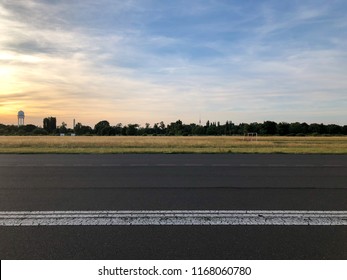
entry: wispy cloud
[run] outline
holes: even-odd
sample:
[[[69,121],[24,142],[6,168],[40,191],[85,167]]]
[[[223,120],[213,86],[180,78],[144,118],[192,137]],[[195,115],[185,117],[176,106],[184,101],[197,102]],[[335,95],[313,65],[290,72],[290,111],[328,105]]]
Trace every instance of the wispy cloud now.
[[[343,78],[347,75],[344,32],[341,28],[347,21],[346,16],[340,11],[347,7],[342,1],[335,1],[333,5],[311,3],[266,1],[252,5],[246,2],[236,4],[225,1],[192,1],[188,10],[185,1],[176,1],[164,4],[160,1],[89,1],[5,1],[0,2],[0,115],[7,115],[19,109],[24,109],[35,118],[42,118],[53,114],[62,119],[76,117],[89,124],[105,118],[115,122],[168,121],[177,118],[189,121],[196,121],[200,112],[210,120],[259,121],[264,119],[313,121],[321,117],[321,121],[342,123],[345,119],[347,81]]]

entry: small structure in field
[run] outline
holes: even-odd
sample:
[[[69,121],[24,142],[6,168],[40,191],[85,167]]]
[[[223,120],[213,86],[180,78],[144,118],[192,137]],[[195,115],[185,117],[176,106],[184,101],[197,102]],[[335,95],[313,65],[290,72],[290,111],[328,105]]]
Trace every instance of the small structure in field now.
[[[251,133],[245,133],[244,136],[244,141],[257,141],[257,133],[253,132],[249,132]]]

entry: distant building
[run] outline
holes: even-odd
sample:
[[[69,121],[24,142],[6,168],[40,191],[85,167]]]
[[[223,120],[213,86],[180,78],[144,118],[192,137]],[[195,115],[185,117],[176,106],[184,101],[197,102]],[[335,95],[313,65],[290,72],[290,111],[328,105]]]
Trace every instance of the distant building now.
[[[21,110],[19,111],[17,117],[18,115],[18,126],[22,126],[24,125],[24,121],[25,115],[23,111]]]
[[[51,133],[55,131],[56,129],[56,118],[54,117],[48,117],[43,119],[43,128],[49,133]]]

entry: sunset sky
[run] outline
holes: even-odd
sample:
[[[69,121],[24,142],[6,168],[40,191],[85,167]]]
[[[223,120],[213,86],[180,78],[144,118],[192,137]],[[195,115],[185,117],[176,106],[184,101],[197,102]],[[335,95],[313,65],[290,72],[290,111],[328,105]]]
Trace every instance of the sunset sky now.
[[[347,124],[347,1],[343,0],[285,0],[281,1],[215,0],[55,0],[0,0],[0,123],[13,124],[17,122],[16,115],[20,109],[26,113],[26,123],[41,125],[44,117],[55,116],[59,125],[64,121],[71,127],[73,119],[84,124],[93,126],[96,122],[106,119],[112,124],[169,122],[180,119],[185,123],[198,122],[200,114],[203,124],[207,121],[260,122],[267,120],[293,122],[315,122]]]

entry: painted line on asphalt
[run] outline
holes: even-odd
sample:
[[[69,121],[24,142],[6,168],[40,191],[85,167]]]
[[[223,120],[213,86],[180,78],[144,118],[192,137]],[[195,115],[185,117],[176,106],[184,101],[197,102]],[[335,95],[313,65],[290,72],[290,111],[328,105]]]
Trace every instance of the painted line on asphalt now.
[[[293,164],[295,165],[287,164],[239,164],[217,163],[208,164],[196,163],[189,163],[177,164],[165,163],[153,164],[147,163],[125,164],[115,163],[117,164],[112,163],[108,164],[106,163],[94,164],[83,163],[73,164],[69,163],[63,164],[49,163],[43,164],[39,164],[0,164],[0,167],[242,167],[265,168],[273,168],[290,167],[313,168],[346,168],[347,165],[326,165],[328,164],[320,165],[311,165]]]
[[[277,210],[273,211],[267,210],[151,210],[138,210],[136,211],[0,211],[0,226],[86,226],[141,225],[246,225],[275,225],[282,226],[303,225],[330,226],[347,225],[347,211],[309,211]]]

